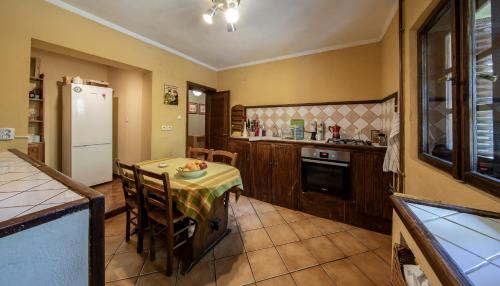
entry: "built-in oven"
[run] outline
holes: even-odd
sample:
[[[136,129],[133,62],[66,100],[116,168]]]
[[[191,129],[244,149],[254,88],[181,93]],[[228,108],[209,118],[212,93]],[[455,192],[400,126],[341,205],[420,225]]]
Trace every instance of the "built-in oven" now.
[[[303,147],[301,150],[301,170],[302,192],[315,192],[330,195],[346,200],[350,199],[350,153],[346,151],[342,151],[325,148],[311,147]]]

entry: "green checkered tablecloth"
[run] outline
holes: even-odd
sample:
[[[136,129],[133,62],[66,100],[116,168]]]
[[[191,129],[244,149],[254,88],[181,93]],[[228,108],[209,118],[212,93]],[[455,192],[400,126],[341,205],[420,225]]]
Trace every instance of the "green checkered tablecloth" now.
[[[243,191],[242,181],[239,170],[231,166],[223,164],[211,162],[207,162],[208,167],[206,175],[193,179],[187,179],[178,175],[176,169],[195,160],[190,158],[164,158],[166,159],[153,160],[142,162],[137,165],[141,168],[159,174],[166,172],[169,174],[173,200],[176,204],[177,209],[187,216],[199,222],[206,219],[211,208],[213,201],[235,186]],[[158,167],[160,163],[164,163],[168,166],[163,168]],[[154,183],[163,184],[159,180]]]

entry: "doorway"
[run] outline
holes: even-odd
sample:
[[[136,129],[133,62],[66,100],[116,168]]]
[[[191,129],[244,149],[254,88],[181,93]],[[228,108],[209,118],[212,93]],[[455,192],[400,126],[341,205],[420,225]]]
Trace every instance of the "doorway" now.
[[[197,147],[211,149],[226,150],[227,146],[227,139],[229,132],[229,91],[217,92],[216,89],[192,82],[187,82],[186,127],[186,154],[188,147]]]

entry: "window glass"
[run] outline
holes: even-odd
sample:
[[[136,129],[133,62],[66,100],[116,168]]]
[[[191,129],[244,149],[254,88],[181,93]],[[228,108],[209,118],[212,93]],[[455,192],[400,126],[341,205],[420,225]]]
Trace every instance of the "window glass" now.
[[[471,108],[470,131],[472,140],[471,153],[471,169],[476,172],[495,179],[500,179],[500,84],[496,77],[500,63],[500,33],[499,28],[500,14],[492,13],[492,9],[498,10],[500,5],[499,1],[478,1],[472,1],[473,13],[470,26],[472,31],[471,44],[471,74],[470,78],[471,96]]]
[[[422,59],[423,63],[422,68],[422,104],[423,108],[422,113],[422,152],[448,162],[452,162],[453,136],[453,117],[452,110],[453,106],[452,102],[454,89],[453,88],[453,65],[451,13],[448,5],[445,9],[434,22],[422,35]]]

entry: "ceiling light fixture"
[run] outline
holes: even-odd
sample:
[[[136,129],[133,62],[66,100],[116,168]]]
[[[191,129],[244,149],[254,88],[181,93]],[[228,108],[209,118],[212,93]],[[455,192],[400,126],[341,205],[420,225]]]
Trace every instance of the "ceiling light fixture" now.
[[[198,90],[192,90],[193,95],[197,97],[201,96],[203,92]]]
[[[239,9],[240,0],[212,0],[212,7],[203,14],[203,18],[206,23],[211,24],[213,23],[213,18],[217,11],[221,11],[224,15],[227,23],[227,31],[232,32],[236,31],[236,27],[235,23],[239,20],[239,12],[238,7]]]

